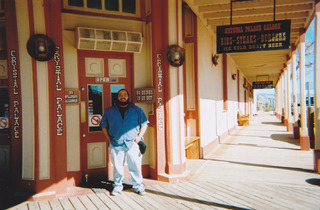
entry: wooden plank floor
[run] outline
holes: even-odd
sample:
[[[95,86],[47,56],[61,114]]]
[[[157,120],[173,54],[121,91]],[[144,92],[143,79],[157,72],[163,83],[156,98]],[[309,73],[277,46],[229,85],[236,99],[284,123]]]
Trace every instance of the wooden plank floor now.
[[[274,185],[241,183],[210,182],[199,182],[195,180],[191,181],[172,184],[164,184],[147,186],[147,196],[140,196],[135,194],[133,190],[126,190],[120,195],[115,197],[111,196],[109,192],[77,196],[68,198],[60,199],[53,201],[28,202],[20,204],[9,209],[91,209],[184,209],[320,209],[320,187],[314,187],[277,186]]]
[[[210,158],[199,160],[187,160],[187,167],[191,172],[189,180],[174,183],[156,182],[150,182],[146,180],[146,187],[147,195],[141,196],[135,193],[132,188],[126,189],[118,196],[111,196],[108,190],[102,188],[92,190],[96,193],[54,199],[49,201],[25,202],[9,209],[102,209],[202,209],[320,209],[320,174],[313,173],[313,156],[312,151],[301,151],[297,142],[281,123],[271,114],[261,113],[251,121],[249,126],[237,128],[228,138],[222,141],[219,149]]]

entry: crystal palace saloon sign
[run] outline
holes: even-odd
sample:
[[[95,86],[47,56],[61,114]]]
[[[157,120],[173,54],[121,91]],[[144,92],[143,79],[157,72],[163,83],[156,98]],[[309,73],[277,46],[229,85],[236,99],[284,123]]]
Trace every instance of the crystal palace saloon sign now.
[[[218,26],[217,29],[217,53],[231,53],[238,52],[261,51],[271,50],[288,49],[290,46],[290,34],[291,20],[281,20],[283,21],[262,22],[258,23],[242,24],[238,25]]]

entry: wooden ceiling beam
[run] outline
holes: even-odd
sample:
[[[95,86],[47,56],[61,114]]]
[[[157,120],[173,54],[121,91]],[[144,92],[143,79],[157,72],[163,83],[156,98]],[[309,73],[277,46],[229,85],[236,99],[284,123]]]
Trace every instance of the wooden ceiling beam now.
[[[272,21],[272,19],[270,18],[255,18],[250,20],[253,20],[251,21],[233,21],[233,24],[243,24],[250,23],[261,22],[265,22]],[[210,27],[215,27],[224,25],[228,25],[230,24],[229,20],[225,20],[227,19],[223,20],[217,20],[213,21],[213,20],[208,21],[208,25],[212,26]],[[300,18],[298,19],[291,19],[291,25],[298,24],[305,24],[306,22],[306,18]],[[299,30],[295,29],[297,27],[291,27],[293,28],[297,31]]]
[[[230,0],[194,0],[194,4],[197,6],[210,5],[214,4],[212,3],[217,4],[226,4],[230,3]]]
[[[304,10],[304,12],[286,13],[276,14],[276,15],[275,19],[277,20],[292,19],[305,18],[309,17],[309,12],[305,12]],[[238,20],[239,18],[239,22],[243,22],[252,21],[252,19],[256,20],[257,19],[265,19],[266,21],[273,20],[273,14],[261,14],[259,15],[251,16],[247,16],[237,17],[235,20],[233,17],[233,22]],[[228,16],[221,16],[216,18],[212,18],[208,19],[209,23],[211,20],[218,20],[220,19],[224,21],[226,20],[230,21],[230,15],[226,15]]]
[[[305,23],[291,23],[291,28],[296,28],[294,29],[301,28],[301,29],[305,28]]]
[[[259,9],[255,9],[239,10],[233,11],[232,15],[235,19],[236,18],[243,16],[248,16],[267,15],[271,15],[275,14],[273,8],[261,8]],[[280,7],[276,9],[276,16],[277,14],[286,13],[307,12],[308,12],[313,10],[312,4],[307,4],[309,5],[296,6],[292,6]],[[216,12],[206,13],[202,14],[203,17],[207,19],[214,18],[225,17],[230,16],[230,11],[224,11],[220,12]]]
[[[271,66],[265,66],[262,68],[251,66],[252,67],[241,66],[245,68],[246,68],[247,72],[246,70],[248,77],[250,75],[255,75],[258,73],[255,71],[264,71],[267,67],[268,71],[268,74],[275,74],[279,73],[279,71],[282,67],[283,69],[283,63],[278,63],[276,64],[275,64]],[[274,62],[271,60],[269,60],[269,62]]]
[[[307,18],[297,18],[295,19],[291,19],[291,23],[304,23],[304,25],[307,21]]]
[[[244,59],[242,57],[242,61],[238,63],[241,64],[247,68],[254,67],[256,67],[257,66],[253,63],[263,63],[270,67],[279,65],[286,61],[286,57],[284,55],[280,55],[283,57],[280,62],[279,60],[279,56],[272,56],[264,57],[260,57],[260,59],[259,60],[257,56],[248,56],[248,58]],[[252,59],[255,59],[255,62],[252,62]],[[268,62],[271,61],[273,62]]]
[[[265,68],[272,70],[270,69],[275,69],[283,67],[283,64],[285,61],[280,62],[279,59],[279,58],[270,59],[266,59],[262,61],[255,61],[253,63],[252,59],[254,60],[256,58],[254,57],[253,56],[251,60],[247,60],[247,61],[248,62],[244,63],[239,62],[239,59],[236,59],[232,58],[238,63],[236,64],[240,66],[245,69],[247,70],[245,71],[251,71],[255,69],[267,69]],[[245,65],[248,63],[252,63],[252,65]],[[276,61],[278,62],[275,62]]]
[[[255,16],[247,17],[249,16],[243,17],[239,17],[232,20],[232,23],[235,24],[251,23],[258,22],[262,22],[273,21],[273,15],[263,15],[259,16]],[[309,14],[308,12],[297,12],[299,13],[280,14],[276,14],[276,20],[280,20],[291,19],[293,22],[294,20],[295,19],[308,18]],[[216,26],[219,25],[229,25],[230,23],[230,16],[225,16],[227,17],[221,17],[218,19],[209,19],[207,22],[208,25]]]
[[[194,4],[197,6],[206,6],[220,4],[229,4],[230,6],[230,0],[194,0]],[[276,5],[281,4],[302,4],[308,2],[314,2],[314,0],[277,0],[276,3]],[[266,2],[270,3],[270,0],[250,0],[252,1],[240,2],[236,2],[232,4],[246,4],[251,3],[260,4],[264,4],[264,2]],[[273,2],[272,3],[273,5]]]
[[[295,28],[291,28],[291,33],[298,33],[299,34],[300,33],[300,29]]]
[[[256,8],[254,9],[261,8],[267,8],[265,7],[273,8],[274,6],[273,1],[268,0],[266,1],[253,1],[234,3],[232,5],[232,9],[234,10],[245,9],[249,9]],[[228,4],[216,4],[215,0],[210,2],[214,2],[214,4],[209,5],[199,6],[199,12],[211,12],[226,11],[230,11],[231,6],[230,4],[230,0]],[[276,7],[287,6],[299,5],[299,6],[307,4],[313,4],[314,0],[277,0],[276,3]]]

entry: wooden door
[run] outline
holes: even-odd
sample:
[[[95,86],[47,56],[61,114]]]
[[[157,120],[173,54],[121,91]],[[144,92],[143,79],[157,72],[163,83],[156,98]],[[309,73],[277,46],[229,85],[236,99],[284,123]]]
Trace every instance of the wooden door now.
[[[105,110],[113,104],[117,98],[117,91],[125,87],[131,94],[131,79],[132,54],[128,53],[100,52],[95,51],[79,50],[78,53],[79,77],[79,85],[81,93],[80,114],[81,123],[80,127],[81,145],[81,166],[82,176],[85,180],[86,176],[90,180],[96,180],[107,179],[110,162],[108,155],[108,146],[104,135],[99,124]]]

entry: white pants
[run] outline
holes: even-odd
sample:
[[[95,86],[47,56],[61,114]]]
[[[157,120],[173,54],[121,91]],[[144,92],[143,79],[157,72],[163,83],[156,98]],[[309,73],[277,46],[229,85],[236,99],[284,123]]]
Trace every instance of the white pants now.
[[[124,176],[124,167],[126,159],[127,159],[127,161],[128,167],[133,184],[133,189],[137,192],[145,191],[144,190],[142,173],[141,172],[142,155],[140,152],[139,147],[137,143],[134,143],[132,147],[128,150],[126,147],[122,150],[119,151],[114,149],[110,143],[109,146],[109,151],[111,156],[111,160],[114,167],[114,174],[113,172],[114,180],[114,184],[113,186],[115,190],[122,191],[123,187],[122,183]]]

